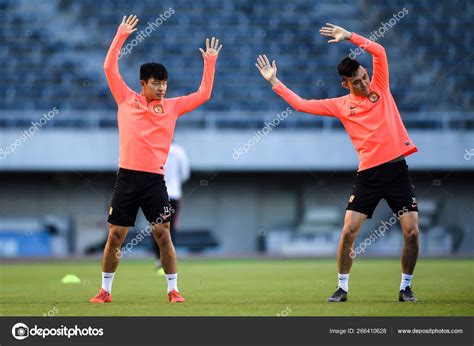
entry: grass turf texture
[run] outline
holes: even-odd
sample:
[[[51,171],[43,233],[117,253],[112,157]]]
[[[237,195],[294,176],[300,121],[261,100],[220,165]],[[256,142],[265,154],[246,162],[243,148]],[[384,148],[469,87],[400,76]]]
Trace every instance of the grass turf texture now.
[[[165,278],[155,274],[152,261],[124,259],[120,265],[113,285],[113,304],[92,304],[87,301],[100,290],[100,261],[57,262],[2,264],[0,268],[0,314],[6,316],[42,316],[46,314],[62,316],[275,316],[279,314],[293,316],[474,316],[474,261],[466,259],[421,259],[418,263],[413,283],[418,303],[398,303],[398,292],[400,280],[400,265],[397,259],[357,259],[351,269],[349,301],[345,303],[327,303],[326,299],[335,289],[337,282],[336,263],[334,259],[274,260],[265,259],[211,260],[182,260],[179,264],[179,287],[187,302],[183,304],[170,304],[167,300]],[[61,279],[67,274],[75,274],[83,281],[79,284],[62,284]]]

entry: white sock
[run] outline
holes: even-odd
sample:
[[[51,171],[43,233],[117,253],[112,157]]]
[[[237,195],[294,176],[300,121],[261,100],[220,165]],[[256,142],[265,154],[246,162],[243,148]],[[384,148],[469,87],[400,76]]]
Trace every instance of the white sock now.
[[[348,287],[349,275],[351,274],[339,274],[338,272],[338,287],[342,288],[345,292],[348,292]]]
[[[111,293],[112,289],[112,285],[115,273],[112,273],[102,272],[102,289],[103,289],[108,292]]]
[[[174,273],[176,274],[165,274],[165,278],[166,276],[168,286],[167,290],[168,294],[171,290],[175,290],[179,292],[177,285],[178,275],[178,273]]]
[[[400,291],[405,289],[407,286],[411,286],[411,282],[413,275],[410,275],[402,273],[401,276],[401,278]]]

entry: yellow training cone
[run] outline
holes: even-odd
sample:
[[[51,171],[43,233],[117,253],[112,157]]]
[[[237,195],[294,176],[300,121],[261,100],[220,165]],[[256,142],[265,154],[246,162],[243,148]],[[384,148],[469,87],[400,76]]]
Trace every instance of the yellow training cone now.
[[[68,274],[62,279],[62,283],[79,283],[82,281],[76,275],[72,274]]]

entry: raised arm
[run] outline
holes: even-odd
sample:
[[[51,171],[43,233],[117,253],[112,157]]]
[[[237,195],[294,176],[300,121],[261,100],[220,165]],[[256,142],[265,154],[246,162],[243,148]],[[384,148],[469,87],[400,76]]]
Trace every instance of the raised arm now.
[[[179,116],[191,111],[204,103],[210,99],[212,92],[215,70],[215,65],[219,54],[222,47],[219,43],[219,39],[212,37],[212,40],[206,39],[206,52],[201,48],[199,49],[202,55],[204,62],[203,74],[200,86],[198,90],[191,94],[177,98],[177,108]]]
[[[333,38],[327,42],[330,43],[336,43],[344,40],[348,40],[362,49],[367,51],[372,55],[373,63],[373,71],[372,82],[383,87],[389,88],[389,71],[387,57],[384,47],[376,42],[369,40],[355,33],[352,33],[338,26],[326,22],[326,26],[321,28],[320,31],[321,35]]]
[[[333,116],[337,116],[338,111],[334,99],[312,100],[303,99],[284,85],[276,76],[277,68],[275,60],[270,63],[266,55],[258,55],[256,66],[260,72],[264,79],[266,79],[272,86],[274,91],[280,96],[297,111],[318,115]]]
[[[104,69],[108,84],[114,98],[118,104],[122,103],[126,96],[127,92],[131,91],[129,87],[125,84],[119,71],[118,62],[120,51],[124,43],[130,34],[138,30],[135,28],[139,21],[137,17],[130,15],[127,20],[125,15],[120,25],[109,49],[104,64]]]

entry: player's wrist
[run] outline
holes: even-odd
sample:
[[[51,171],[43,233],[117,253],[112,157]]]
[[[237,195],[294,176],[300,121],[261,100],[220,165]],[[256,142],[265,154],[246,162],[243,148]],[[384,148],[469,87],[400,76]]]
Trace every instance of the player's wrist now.
[[[205,54],[204,56],[204,60],[206,61],[215,62],[217,60],[218,56],[217,54],[212,55],[210,54]]]
[[[279,80],[275,77],[277,76],[273,77],[272,76],[269,80],[268,78],[268,82],[273,86],[276,86],[274,85],[278,84]]]

